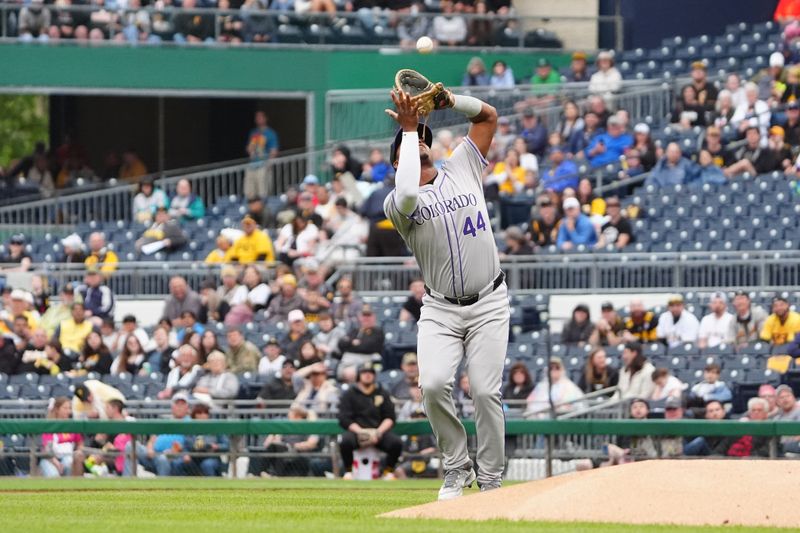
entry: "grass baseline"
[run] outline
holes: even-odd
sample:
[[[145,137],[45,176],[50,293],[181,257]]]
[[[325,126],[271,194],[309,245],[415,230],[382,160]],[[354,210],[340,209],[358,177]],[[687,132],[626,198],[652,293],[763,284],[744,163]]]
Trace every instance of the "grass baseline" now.
[[[776,528],[643,526],[613,524],[492,521],[487,522],[389,519],[375,518],[377,514],[435,500],[439,480],[378,481],[367,482],[307,479],[237,480],[190,478],[132,480],[128,479],[56,479],[52,480],[8,478],[0,480],[0,531],[78,531],[85,533],[96,531],[132,532],[215,531],[348,532],[394,532],[479,533],[538,531],[549,533],[585,532],[590,533],[635,532],[656,533],[700,531],[751,532],[780,531]],[[580,513],[580,504],[576,503],[576,519]]]

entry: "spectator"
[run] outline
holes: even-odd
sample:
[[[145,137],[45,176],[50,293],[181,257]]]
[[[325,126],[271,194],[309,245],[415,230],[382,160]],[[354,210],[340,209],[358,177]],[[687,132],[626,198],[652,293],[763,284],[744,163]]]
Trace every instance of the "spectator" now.
[[[225,253],[224,262],[228,263],[235,262],[242,264],[250,264],[256,262],[266,261],[271,263],[275,261],[275,254],[272,241],[266,232],[257,228],[256,221],[248,214],[243,217],[241,224],[243,235],[236,240],[231,248]]]
[[[88,268],[84,277],[84,285],[80,286],[78,291],[84,303],[85,310],[88,317],[95,317],[102,319],[113,316],[115,301],[114,295],[112,291],[104,282],[103,278],[98,270],[92,267]]]
[[[149,354],[146,353],[141,343],[136,335],[131,334],[126,337],[125,344],[119,356],[113,362],[110,370],[111,374],[121,374],[125,373],[133,375],[138,375],[143,366],[149,359]],[[145,367],[145,373],[149,373],[149,368]]]
[[[567,188],[577,188],[579,181],[579,173],[577,165],[570,159],[567,159],[563,149],[559,147],[553,147],[549,152],[550,168],[542,175],[542,187],[546,190],[551,190],[560,194]]]
[[[584,392],[566,376],[561,358],[553,355],[549,360],[548,377],[541,380],[535,387],[528,397],[527,406],[525,413],[526,418],[551,418],[551,408],[558,416],[581,408],[580,401],[584,396]]]
[[[592,181],[588,178],[583,178],[578,182],[578,187],[574,195],[578,200],[581,205],[581,210],[588,216],[600,220],[604,217],[606,208],[606,203],[604,199],[596,195],[593,190]]]
[[[258,375],[266,377],[273,377],[279,374],[282,366],[286,358],[282,353],[282,349],[276,337],[270,337],[263,349],[265,355],[259,360]]]
[[[72,377],[83,376],[91,372],[101,375],[109,374],[113,359],[107,346],[103,343],[102,338],[99,332],[91,329],[76,359],[73,370],[69,371]]]
[[[107,344],[112,353],[119,353],[124,347],[128,336],[135,335],[138,339],[142,347],[149,345],[149,338],[145,330],[138,326],[136,317],[131,314],[123,316],[121,327],[113,336],[112,340],[107,341]]]
[[[370,153],[368,162],[364,164],[364,169],[362,173],[362,179],[376,183],[382,183],[386,178],[394,175],[394,170],[390,164],[384,159],[383,151],[379,149],[372,149]],[[324,190],[327,191],[324,187],[319,187],[320,191]],[[316,179],[316,176],[307,176],[306,178],[312,177]]]
[[[168,199],[163,190],[155,186],[153,177],[145,177],[140,182],[138,186],[138,191],[133,200],[133,217],[135,221],[148,226],[152,221],[158,208],[165,208],[168,204]]]
[[[496,60],[492,67],[492,74],[489,81],[489,85],[494,88],[513,88],[516,84],[513,71],[503,60]]]
[[[753,176],[759,174],[766,173],[779,168],[779,164],[776,160],[775,154],[767,147],[762,146],[760,130],[755,126],[751,126],[746,129],[745,136],[745,144],[736,150],[731,155],[731,160],[735,161],[724,169],[724,175],[730,178],[744,173],[748,173]]]
[[[707,68],[704,62],[700,61],[696,61],[691,64],[691,75],[692,81],[690,85],[695,89],[697,103],[701,105],[708,112],[714,110],[718,94],[718,91],[714,84],[708,81],[707,76]]]
[[[172,462],[173,475],[195,475],[199,472],[208,477],[216,477],[222,475],[223,465],[220,456],[214,455],[193,456],[187,453]],[[207,454],[217,452],[228,452],[229,444],[227,437],[223,435],[198,435],[196,436],[186,436],[184,448],[187,452]],[[194,406],[191,411],[191,418],[195,420],[208,420],[210,415],[210,409],[208,405],[200,403]]]
[[[208,355],[207,360],[207,365],[208,372],[201,376],[193,390],[193,395],[202,399],[201,395],[205,395],[212,400],[231,400],[237,397],[239,390],[239,380],[235,375],[227,370],[226,357],[224,353],[215,350]]]
[[[578,51],[572,54],[569,71],[566,75],[567,81],[572,82],[590,82],[590,76],[586,53]]]
[[[216,239],[216,248],[207,255],[204,261],[207,264],[214,264],[225,263],[225,256],[232,246],[232,241],[230,237],[221,233]]]
[[[727,296],[723,293],[718,291],[712,294],[709,305],[710,313],[704,316],[700,322],[698,334],[698,347],[701,349],[712,348],[724,344],[730,344],[735,340],[731,333],[735,320],[733,315],[727,311]]]
[[[555,130],[560,134],[561,139],[567,140],[575,133],[583,129],[584,127],[584,121],[580,114],[580,110],[575,102],[571,100],[567,100],[563,105],[563,112],[560,120]]]
[[[122,153],[122,162],[119,168],[119,179],[130,182],[134,182],[139,178],[146,175],[148,171],[146,166],[135,151],[136,150],[128,149]]]
[[[583,151],[594,139],[598,135],[605,132],[605,123],[601,123],[599,116],[594,112],[588,111],[583,115],[584,127],[580,130],[574,131],[566,141],[566,151],[578,158],[584,157]]]
[[[16,369],[16,373],[21,374],[31,373],[42,374],[51,374],[56,375],[60,372],[59,367],[52,363],[60,361],[65,371],[71,369],[71,363],[65,358],[60,357],[61,349],[57,342],[53,341],[48,342],[45,332],[41,328],[31,332],[30,339],[28,339],[27,345],[18,350],[19,360],[19,364]]]
[[[307,217],[301,214],[297,214],[289,225],[287,224],[282,227],[275,242],[275,246],[278,251],[278,259],[291,267],[297,259],[312,257],[315,255],[318,242],[320,236],[318,227]],[[300,197],[309,194],[304,192]]]
[[[788,173],[794,172],[792,149],[790,145],[785,142],[786,133],[783,127],[775,125],[769,128],[769,135],[767,147],[771,152],[773,156],[773,165],[775,170],[781,170]]]
[[[608,119],[607,124],[608,131],[595,136],[583,152],[592,167],[598,167],[618,162],[620,158],[624,153],[625,149],[633,143],[633,138],[629,134],[625,132],[619,117],[613,116]]]
[[[331,306],[331,313],[336,323],[339,324],[344,323],[348,324],[357,322],[358,314],[363,305],[361,299],[357,296],[353,290],[353,282],[349,277],[345,276],[340,278],[336,285],[337,290],[337,294]],[[401,309],[401,320],[403,320],[402,315]]]
[[[688,386],[675,376],[671,374],[669,370],[665,368],[657,368],[652,375],[652,380],[655,385],[650,399],[654,401],[662,401],[673,398],[681,399],[684,391]]]
[[[319,414],[327,414],[336,403],[339,392],[335,384],[327,378],[327,368],[323,363],[319,362],[308,366],[300,371],[306,370],[303,388],[299,391],[295,399],[295,403],[300,405],[304,408]]]
[[[614,397],[622,399],[641,398],[651,398],[655,387],[652,377],[655,368],[645,357],[642,352],[642,347],[640,343],[636,342],[629,342],[625,344],[622,354],[622,359],[623,367],[620,373],[618,384],[619,389]]]
[[[711,454],[713,449],[718,446],[724,437],[699,436],[688,441],[684,446],[684,455],[691,456],[707,456]],[[725,410],[721,402],[714,400],[710,400],[705,404],[704,419],[708,421],[714,421],[723,420],[726,416]]]
[[[172,16],[172,20],[175,31],[173,38],[174,42],[179,44],[194,43],[209,43],[213,42],[214,28],[215,20],[213,15],[206,15],[197,10],[196,0],[182,0],[182,7],[190,13],[179,12]]]
[[[540,123],[539,118],[532,107],[526,107],[523,112],[519,136],[525,140],[528,152],[538,157],[542,157],[547,147],[547,142],[548,132],[546,127]]]
[[[107,248],[104,234],[100,232],[95,232],[89,235],[89,254],[85,259],[84,263],[87,268],[99,266],[101,272],[106,276],[108,276],[116,271],[119,260],[114,251]]]
[[[152,224],[135,243],[136,250],[146,256],[161,250],[170,251],[176,250],[184,246],[187,241],[187,237],[176,220],[171,219],[166,207],[159,207],[155,214],[155,218]]]
[[[181,315],[182,329],[176,333],[176,339],[179,343],[183,343],[187,338],[191,338],[195,335],[202,336],[205,331],[205,327],[197,322],[197,318],[192,311],[184,311]],[[200,349],[200,345],[196,346],[196,348]],[[203,359],[200,363],[204,363]]]
[[[680,97],[677,100],[676,105],[671,114],[670,122],[680,128],[687,130],[695,126],[705,126],[707,122],[706,114],[708,111],[706,106],[699,102],[697,91],[693,85],[687,85],[682,88]]]
[[[244,195],[249,198],[257,197],[262,198],[270,192],[268,181],[269,177],[267,163],[269,159],[277,157],[279,146],[279,139],[275,130],[268,126],[269,117],[264,111],[257,111],[254,116],[255,127],[249,132],[246,150],[250,158],[251,164],[246,171],[243,186]]]
[[[265,458],[252,457],[249,469],[250,473],[264,477],[279,476],[294,476],[298,477],[307,475],[311,466],[309,458],[302,456],[307,453],[318,451],[320,447],[320,439],[318,435],[294,435],[274,434],[266,437],[263,443],[266,453],[285,455]],[[289,408],[287,418],[291,421],[299,421],[303,420],[314,421],[318,419],[313,411],[306,410],[302,406],[293,403]]]
[[[239,286],[238,297],[234,297],[232,301],[232,305],[245,305],[254,312],[266,308],[271,295],[271,289],[262,279],[262,274],[260,270],[257,266],[251,264],[245,267],[242,279],[243,285]]]
[[[712,363],[705,366],[703,376],[703,380],[692,387],[690,393],[691,397],[698,398],[705,403],[712,400],[718,401],[724,404],[732,400],[732,395],[731,391],[725,383],[719,379],[720,377],[721,369],[719,365]]]
[[[534,383],[533,378],[525,364],[521,362],[516,362],[510,367],[508,381],[503,390],[502,398],[506,402],[512,402],[508,407],[518,409],[524,406],[521,402],[526,402],[528,397],[534,389]]]
[[[308,330],[306,321],[302,311],[298,309],[294,309],[288,313],[287,320],[289,324],[289,330],[281,343],[284,352],[287,358],[299,362],[301,348],[303,344],[311,340],[312,334]]]
[[[551,198],[547,195],[542,195],[537,199],[538,211],[538,216],[531,221],[529,238],[536,248],[544,248],[556,244],[560,228],[561,221]]]
[[[788,300],[783,296],[777,295],[773,298],[772,305],[772,313],[766,319],[760,333],[761,340],[770,342],[774,345],[780,345],[788,343],[800,332],[800,314],[791,310]]]
[[[263,43],[271,41],[275,31],[273,19],[266,11],[268,2],[264,0],[245,0],[240,9],[242,24],[242,33],[245,42],[252,43]]]
[[[228,349],[226,353],[227,365],[231,372],[238,374],[245,372],[253,372],[257,371],[260,356],[258,348],[251,342],[247,341],[241,330],[235,328],[231,328],[227,330]]]
[[[399,321],[411,321],[418,322],[420,318],[423,302],[423,298],[426,293],[424,280],[418,278],[414,278],[409,285],[409,290],[410,294],[404,303],[400,311]]]
[[[768,103],[759,99],[758,88],[754,83],[750,82],[745,85],[745,90],[746,102],[738,107],[735,112],[730,121],[730,125],[738,129],[740,133],[744,133],[748,128],[753,127],[757,128],[760,136],[766,137],[768,128],[771,120],[771,113]]]
[[[31,41],[35,39],[44,42],[49,40],[48,30],[51,24],[52,15],[49,8],[43,6],[43,0],[31,0],[30,4],[24,7],[19,11],[18,32],[21,41]]]
[[[60,324],[65,320],[71,319],[72,313],[72,306],[75,300],[74,295],[74,288],[71,283],[67,283],[62,286],[58,303],[51,304],[42,316],[38,325],[46,331],[48,338],[51,338]]]
[[[594,227],[589,218],[580,211],[580,202],[575,198],[566,198],[563,203],[563,207],[565,215],[560,224],[557,240],[557,245],[560,251],[571,251],[582,245],[589,247],[595,245],[597,241],[597,236]]]
[[[203,369],[199,364],[199,353],[197,349],[190,344],[183,344],[178,349],[174,368],[167,375],[165,388],[157,394],[159,399],[168,399],[180,395],[188,395],[194,388],[203,373]]]
[[[322,363],[322,358],[312,340],[306,340],[300,344],[297,354],[296,360],[298,361],[298,366],[299,370],[307,372],[306,368],[317,363]]]
[[[787,73],[784,68],[785,64],[785,58],[782,52],[776,51],[769,56],[769,65],[767,69],[761,71],[755,78],[758,90],[758,97],[763,100],[768,100],[773,96],[776,86],[785,82]]]
[[[287,358],[283,362],[281,367],[280,374],[267,381],[256,397],[261,400],[274,401],[290,401],[295,399],[297,392],[295,385],[294,377],[296,370],[296,362],[292,359]]]
[[[425,7],[420,1],[416,1],[412,3],[409,14],[398,21],[397,26],[397,31],[400,42],[400,46],[405,49],[413,49],[418,39],[429,34],[430,19],[419,13],[423,11]]]
[[[684,301],[681,295],[677,294],[671,296],[667,302],[668,310],[661,314],[658,319],[657,335],[659,339],[667,344],[670,348],[675,347],[683,343],[693,343],[697,342],[699,330],[699,322],[695,316],[684,308]]]
[[[313,342],[321,354],[326,360],[330,360],[338,349],[338,342],[346,333],[346,328],[342,325],[336,325],[332,317],[329,313],[320,313],[318,324],[319,329],[313,338]]]
[[[172,475],[178,472],[173,469],[173,461],[169,455],[184,451],[186,446],[185,436],[181,434],[162,434],[151,436],[148,441],[146,447],[136,443],[138,463],[148,470],[156,473],[159,477]],[[190,407],[188,397],[185,393],[178,393],[171,398],[171,414],[173,420],[187,420],[190,416]],[[132,467],[126,465],[126,469],[131,471]]]
[[[72,417],[77,420],[96,419],[106,420],[108,418],[107,411],[107,405],[110,400],[118,400],[125,403],[125,398],[121,392],[112,386],[103,383],[97,380],[90,379],[75,387],[74,396],[72,400]]]
[[[532,246],[527,237],[518,226],[509,226],[504,233],[504,237],[506,249],[501,255],[504,257],[509,256],[522,256],[533,255],[534,251]]]
[[[13,266],[4,266],[0,268],[0,272],[25,272],[31,269],[32,259],[30,255],[25,249],[25,236],[20,233],[11,235],[9,242],[8,253],[0,255],[0,265],[15,265]]]
[[[402,450],[402,440],[391,432],[395,419],[394,405],[388,393],[376,381],[376,371],[369,365],[359,368],[356,385],[349,388],[341,397],[338,417],[340,426],[345,430],[340,446],[345,471],[344,479],[352,479],[353,453],[355,449],[373,446],[387,454],[384,479],[394,479],[393,473]]]
[[[768,418],[773,419],[778,415],[779,409],[777,405],[777,396],[776,389],[772,385],[766,384],[762,384],[758,390],[758,397],[764,399],[768,405]]]
[[[658,458],[659,453],[657,447],[655,438],[651,436],[628,436],[618,438],[617,444],[607,444],[609,460],[600,466],[609,466],[642,460]],[[631,401],[629,408],[629,418],[635,420],[645,420],[649,418],[650,408],[648,401],[641,398],[636,398]]]
[[[149,366],[152,372],[157,372],[163,374],[169,373],[172,360],[172,355],[176,348],[170,344],[168,334],[166,329],[159,326],[153,332],[151,350],[148,359]]]
[[[564,344],[581,346],[587,343],[595,327],[591,322],[589,309],[587,305],[583,304],[579,304],[573,310],[571,319],[565,324],[562,333],[561,339]]]
[[[439,5],[442,13],[433,18],[432,37],[437,43],[449,46],[455,46],[463,43],[467,37],[467,24],[464,18],[454,12],[453,4],[452,0],[441,0]]]
[[[13,338],[4,334],[0,334],[0,373],[7,375],[16,375],[19,362],[17,351]]]
[[[170,217],[181,222],[191,221],[203,218],[205,215],[205,208],[202,199],[192,193],[190,182],[186,179],[182,179],[177,183],[175,194],[169,201],[168,206]]]
[[[620,318],[611,302],[604,302],[601,306],[601,317],[595,325],[595,329],[590,337],[589,342],[592,346],[616,346],[623,342],[623,333],[625,330],[625,322]]]
[[[756,436],[747,435],[740,437],[727,437],[720,441],[718,445],[712,449],[712,455],[720,455],[734,457],[747,457],[751,456],[762,457],[769,457],[769,453],[771,437],[767,436]],[[761,398],[750,398],[747,404],[748,406],[747,419],[755,422],[767,420],[768,414],[768,405],[767,401]]]
[[[606,199],[606,213],[609,219],[601,226],[600,235],[597,245],[598,248],[604,248],[609,245],[613,245],[615,249],[620,250],[624,249],[629,244],[635,242],[631,226],[628,220],[621,215],[621,206],[619,198],[615,196]]]
[[[715,165],[719,167],[723,167],[732,163],[731,155],[725,148],[721,141],[721,129],[715,126],[709,126],[706,130],[703,144],[703,148],[712,158]]]
[[[718,128],[723,128],[730,124],[738,107],[746,103],[744,90],[742,88],[742,99],[734,102],[732,94],[726,88],[719,92],[715,108],[708,119],[708,123]]]
[[[405,394],[408,398],[402,405],[397,415],[397,420],[408,420],[412,419],[417,411],[424,411],[424,406],[422,400],[422,392],[417,383],[408,387]]]
[[[760,340],[760,333],[763,329],[767,317],[767,313],[762,307],[752,304],[748,293],[744,291],[738,291],[734,297],[733,302],[733,306],[735,314],[730,324],[730,330],[728,335],[738,347]]]
[[[682,156],[681,149],[677,143],[672,142],[667,145],[664,157],[660,159],[653,169],[647,180],[647,183],[663,188],[688,183],[692,177],[692,165],[690,161]]]
[[[591,352],[587,358],[585,366],[578,382],[578,386],[583,393],[589,394],[612,387],[617,386],[619,379],[619,372],[610,365],[606,352],[603,348],[596,348]]]
[[[84,263],[86,259],[86,255],[84,251],[84,246],[81,237],[75,232],[60,240],[62,248],[62,254],[57,260],[58,262],[78,265]]]
[[[660,457],[665,458],[676,457],[683,454],[683,437],[660,437],[658,440],[658,447],[660,450]],[[682,399],[673,397],[666,400],[664,408],[664,420],[679,420],[683,419],[685,413]]]
[[[81,476],[83,472],[83,465],[84,455],[82,451],[83,438],[80,434],[72,433],[46,433],[41,436],[45,457],[41,458],[38,465],[43,477],[49,478],[65,476]],[[48,411],[47,419],[68,420],[71,416],[71,407],[68,397],[56,397]]]
[[[162,316],[170,320],[174,328],[179,329],[184,328],[184,323],[182,317],[184,312],[189,311],[196,317],[200,315],[202,311],[202,302],[200,296],[192,289],[188,285],[184,277],[179,276],[175,276],[170,279],[169,285],[170,295],[166,298],[164,309]]]
[[[721,92],[726,91],[730,94],[733,105],[735,107],[746,101],[746,97],[744,87],[742,86],[741,79],[738,73],[733,72],[728,74],[726,79],[725,88],[717,94],[717,104],[721,97]]]
[[[492,190],[497,190],[497,193],[492,193],[492,196],[501,195],[512,195],[521,193],[527,187],[532,185],[527,182],[525,169],[520,164],[519,154],[515,149],[511,148],[507,150],[504,160],[496,163],[491,174],[485,179],[485,185]]]
[[[489,76],[486,71],[486,67],[482,59],[478,56],[472,58],[469,62],[461,84],[463,86],[486,86],[490,85],[490,81]]]
[[[328,310],[331,306],[331,301],[333,297],[333,290],[329,288],[325,282],[325,278],[318,263],[312,259],[308,259],[301,270],[305,273],[299,284],[301,287],[298,292],[303,300],[303,308],[309,321],[316,322],[320,313]]]
[[[548,85],[561,83],[561,78],[557,71],[553,68],[551,63],[547,58],[541,57],[536,61],[536,68],[530,82],[533,85]]]
[[[413,352],[407,352],[402,357],[400,366],[403,373],[403,378],[393,385],[390,392],[393,398],[401,400],[407,400],[411,398],[410,389],[418,388],[419,372],[417,354]]]
[[[377,325],[377,319],[371,307],[364,304],[359,315],[359,326],[351,329],[339,342],[338,348],[342,355],[337,371],[340,377],[348,367],[358,367],[376,360],[381,360],[384,347],[384,333],[381,327]]]
[[[776,393],[778,412],[773,420],[782,421],[796,422],[800,421],[800,405],[797,400],[791,387],[785,384],[776,388]],[[781,450],[783,453],[796,454],[800,453],[800,438],[797,436],[783,436],[780,441],[781,445]]]
[[[297,310],[301,310],[303,305],[303,300],[297,291],[297,280],[295,276],[291,274],[285,274],[280,279],[280,292],[272,298],[267,309],[267,315],[272,323],[288,320],[290,311]]]
[[[591,75],[589,83],[589,92],[596,94],[602,94],[611,93],[619,91],[622,85],[622,77],[620,73],[614,65],[613,53],[606,51],[601,51],[597,56],[596,61],[597,71]]]
[[[261,197],[254,196],[248,198],[248,209],[247,214],[255,221],[257,225],[263,229],[275,227],[276,221],[275,216],[265,204]]]
[[[800,146],[800,101],[792,101],[787,103],[785,108],[786,116],[786,120],[783,125],[786,135],[786,142],[791,146],[795,148]]]

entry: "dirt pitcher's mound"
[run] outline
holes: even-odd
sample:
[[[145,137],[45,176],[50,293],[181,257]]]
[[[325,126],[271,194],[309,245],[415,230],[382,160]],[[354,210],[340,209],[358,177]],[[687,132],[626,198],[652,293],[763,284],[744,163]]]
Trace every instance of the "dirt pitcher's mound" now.
[[[621,466],[592,470],[504,488],[483,494],[476,493],[454,500],[423,505],[386,513],[383,517],[487,520],[491,519],[598,522],[642,524],[716,525],[776,526],[793,527],[800,525],[800,509],[796,502],[800,464],[789,461],[703,460],[683,461],[654,460]]]

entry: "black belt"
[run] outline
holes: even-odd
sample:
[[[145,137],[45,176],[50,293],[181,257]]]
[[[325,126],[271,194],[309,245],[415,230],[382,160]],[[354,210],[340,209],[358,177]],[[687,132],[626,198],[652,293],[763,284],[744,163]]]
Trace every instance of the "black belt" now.
[[[427,294],[432,297],[442,299],[452,304],[462,306],[469,306],[477,303],[480,299],[496,290],[505,280],[505,275],[502,270],[493,282],[477,293],[472,295],[459,297],[451,297],[444,295],[432,290],[426,284],[424,288]]]

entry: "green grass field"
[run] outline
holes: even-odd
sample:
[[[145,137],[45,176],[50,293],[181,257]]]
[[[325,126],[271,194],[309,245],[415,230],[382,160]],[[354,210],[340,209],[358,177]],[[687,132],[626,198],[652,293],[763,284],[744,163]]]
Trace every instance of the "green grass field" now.
[[[706,528],[665,526],[650,527],[579,523],[566,524],[496,521],[482,523],[457,521],[379,519],[374,516],[383,512],[435,500],[438,485],[437,481],[357,482],[294,479],[229,481],[223,479],[178,478],[140,480],[60,479],[54,480],[8,479],[0,480],[0,532],[60,531],[103,532],[172,532],[271,531],[317,533],[340,532],[394,532],[479,533],[537,531],[545,532],[638,533],[706,531],[744,532],[775,531],[764,528],[710,527]],[[576,518],[580,512],[580,503],[576,501]]]

